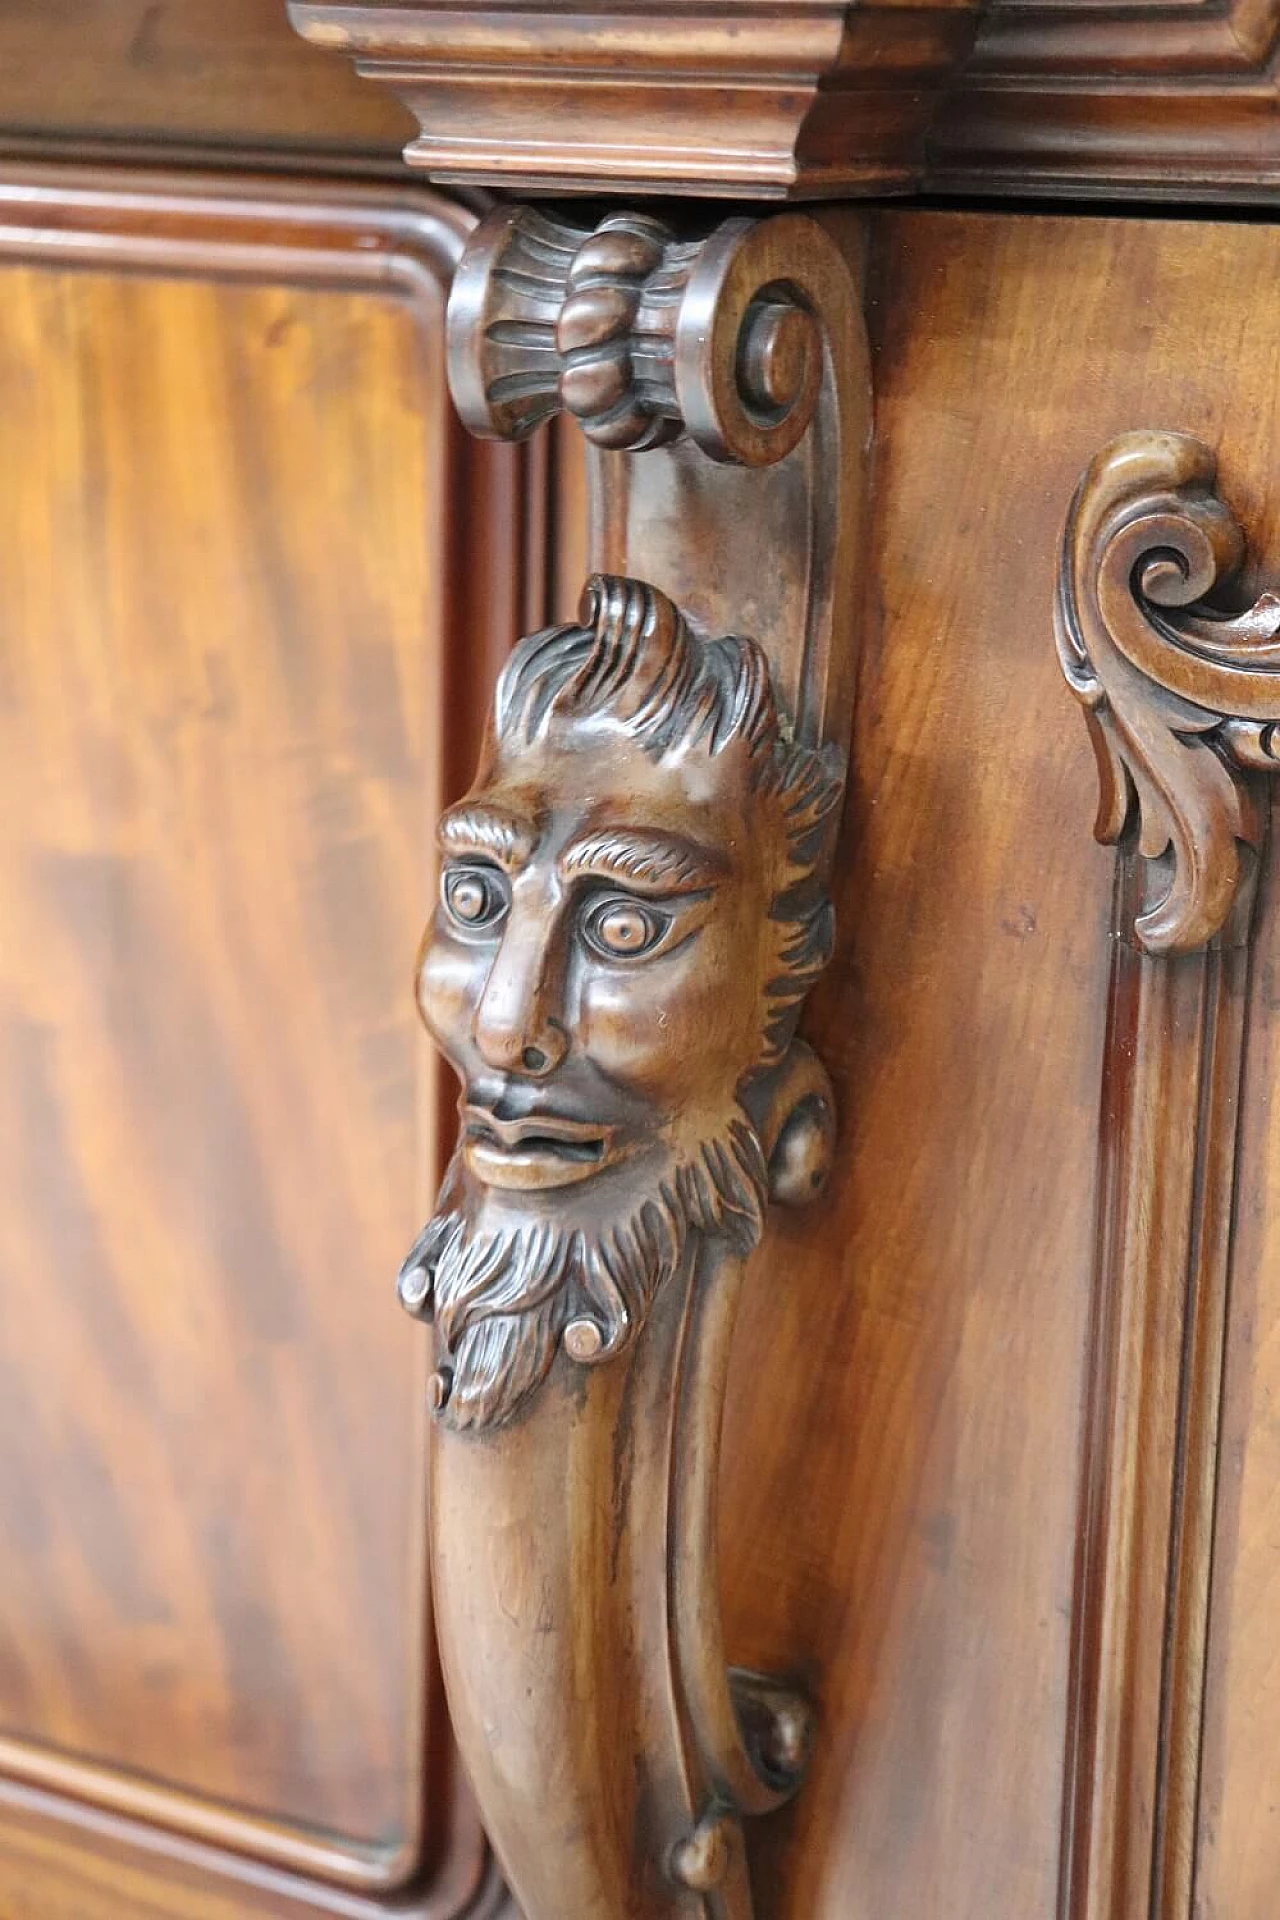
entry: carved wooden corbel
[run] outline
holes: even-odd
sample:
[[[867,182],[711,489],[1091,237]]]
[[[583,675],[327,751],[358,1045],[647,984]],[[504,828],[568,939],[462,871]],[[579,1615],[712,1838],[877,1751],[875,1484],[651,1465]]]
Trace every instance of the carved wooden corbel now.
[[[720,1430],[731,1336],[746,1262],[760,1240],[767,1205],[813,1199],[830,1162],[835,1111],[826,1072],[795,1031],[805,996],[832,949],[827,883],[849,736],[869,401],[856,231],[797,216],[725,222],[702,239],[676,235],[648,215],[612,214],[589,232],[529,210],[501,209],[480,225],[457,274],[449,314],[452,383],[463,417],[479,432],[519,438],[563,407],[593,442],[593,565],[577,621],[521,640],[501,679],[476,785],[443,819],[441,897],[420,953],[419,1005],[460,1080],[461,1135],[437,1208],[401,1273],[405,1305],[436,1324],[436,1417],[431,1526],[437,1627],[454,1726],[493,1841],[528,1920],[747,1920],[752,1910],[740,1820],[775,1808],[800,1786],[814,1733],[814,1708],[791,1679],[729,1668],[719,1622],[716,1522]]]

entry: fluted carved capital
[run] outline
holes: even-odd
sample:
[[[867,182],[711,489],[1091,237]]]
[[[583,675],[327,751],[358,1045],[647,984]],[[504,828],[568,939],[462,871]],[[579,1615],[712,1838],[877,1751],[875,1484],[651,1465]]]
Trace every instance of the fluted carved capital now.
[[[1137,916],[1136,938],[1151,953],[1184,953],[1233,932],[1246,914],[1268,816],[1261,775],[1280,764],[1280,599],[1269,591],[1248,603],[1238,588],[1247,545],[1241,526],[1216,491],[1216,456],[1196,439],[1180,433],[1143,431],[1125,434],[1098,453],[1083,477],[1068,515],[1056,608],[1059,655],[1069,684],[1085,709],[1101,775],[1098,840],[1116,845],[1130,836],[1151,868],[1154,896]]]
[[[497,209],[476,228],[455,279],[449,310],[450,376],[458,409],[473,432],[520,439],[561,409],[575,416],[590,440],[607,449],[641,450],[687,435],[714,460],[754,467],[771,466],[794,448],[811,422],[823,377],[825,300],[840,265],[833,244],[819,223],[803,216],[725,220],[703,239],[686,239],[649,214],[615,211],[590,230],[574,226],[532,208]]]

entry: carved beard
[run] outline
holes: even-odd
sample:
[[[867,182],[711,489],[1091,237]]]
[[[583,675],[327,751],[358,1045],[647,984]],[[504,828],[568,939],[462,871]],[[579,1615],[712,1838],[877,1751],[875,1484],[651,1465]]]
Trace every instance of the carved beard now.
[[[439,1418],[456,1429],[494,1427],[513,1418],[547,1376],[568,1321],[592,1323],[601,1340],[594,1362],[616,1354],[637,1334],[660,1287],[681,1268],[692,1232],[727,1237],[736,1253],[747,1254],[761,1236],[767,1177],[763,1146],[754,1128],[740,1110],[721,1134],[701,1144],[693,1158],[669,1161],[660,1177],[613,1224],[588,1226],[561,1219],[485,1226],[485,1195],[456,1152],[441,1190],[441,1204],[400,1270],[401,1297],[412,1312],[435,1320],[438,1348]]]

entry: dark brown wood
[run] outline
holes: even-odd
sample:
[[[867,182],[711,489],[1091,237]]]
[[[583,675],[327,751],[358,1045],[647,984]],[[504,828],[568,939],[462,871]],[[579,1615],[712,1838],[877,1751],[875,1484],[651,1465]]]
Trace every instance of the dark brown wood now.
[[[1280,1803],[1276,1796],[1277,1753],[1270,1731],[1277,1709],[1275,1586],[1280,1565],[1276,1529],[1277,1425],[1272,1411],[1276,1396],[1280,1210],[1275,1094],[1280,1070],[1280,928],[1277,841],[1272,835],[1261,877],[1247,1019],[1248,1043],[1240,1109],[1238,1191],[1227,1329],[1215,1524],[1200,1808],[1195,1851],[1195,1895],[1200,1911],[1212,1920],[1267,1914],[1273,1899],[1280,1848]]]
[[[310,5],[295,45],[280,0],[40,7],[17,0],[0,17],[0,140],[13,147],[142,146],[203,164],[188,177],[17,176],[0,219],[4,594],[0,998],[21,1016],[0,1075],[0,1523],[0,1911],[81,1920],[513,1915],[485,1860],[434,1685],[419,1560],[426,1384],[376,1282],[419,1219],[451,1090],[408,1072],[406,941],[429,900],[436,800],[471,777],[490,686],[513,635],[575,616],[585,574],[617,576],[601,600],[651,612],[656,648],[705,666],[715,636],[757,636],[807,745],[852,713],[852,773],[831,887],[840,934],[803,1017],[839,1122],[827,1190],[802,1212],[771,1211],[747,1261],[712,1236],[615,1330],[567,1306],[549,1373],[515,1406],[441,1346],[440,1595],[459,1728],[532,1912],[740,1912],[748,1885],[760,1920],[1273,1920],[1279,1871],[1279,1254],[1280,852],[1268,831],[1274,707],[1278,237],[1262,222],[872,213],[868,282],[878,396],[875,506],[858,575],[866,419],[814,380],[852,358],[864,238],[847,214],[822,214],[840,268],[806,280],[796,231],[669,195],[1055,194],[1265,201],[1277,176],[1277,0],[990,0],[987,6],[478,7]],[[214,174],[258,151],[293,169],[388,167],[421,120],[416,163],[578,194],[631,182],[651,205],[496,214],[473,300],[462,282],[468,416],[529,440],[518,460],[451,431],[440,378],[439,299],[469,222],[429,194],[304,193]],[[666,1000],[633,998],[617,1044],[693,1077],[741,1007],[747,937],[678,1059],[657,1043]],[[1088,840],[1095,770],[1049,631],[1062,527],[1084,468],[1069,537],[1061,644],[1100,748],[1107,852]],[[624,741],[613,758],[571,759],[580,808],[652,796]],[[741,794],[731,831],[738,875],[772,843]],[[759,1821],[735,1816],[797,1775],[817,1715],[804,1791]],[[644,938],[653,902],[612,903],[614,936]],[[30,1097],[50,1059],[60,1131]],[[490,874],[465,870],[458,907],[484,905]],[[575,1845],[554,1838],[556,1805],[583,1814]],[[520,755],[491,749],[489,798]],[[591,607],[584,648],[620,626]]]
[[[1222,1478],[1206,1684],[1207,1779],[1195,1833],[1173,1810],[1181,1786],[1169,1775],[1169,1831],[1198,1848],[1197,1889],[1231,1920],[1269,1920],[1278,1829],[1254,1783],[1271,1768],[1275,1569],[1272,1431],[1256,1409],[1275,1381],[1265,1164],[1274,1170],[1266,1088],[1275,1046],[1245,1056],[1247,1156],[1240,1161],[1236,1236],[1223,1286],[1233,1118],[1228,1080],[1242,956],[1143,959],[1132,945],[1115,964],[1150,981],[1139,1027],[1126,985],[1107,1039],[1114,858],[1087,843],[1097,775],[1083,744],[1075,749],[1049,626],[1062,523],[1079,476],[1098,449],[1138,420],[1180,424],[1219,447],[1219,491],[1248,533],[1247,599],[1280,538],[1270,419],[1256,408],[1280,358],[1270,315],[1278,236],[1262,226],[899,213],[874,218],[870,278],[878,449],[868,569],[880,617],[867,628],[836,895],[840,943],[805,1026],[833,1074],[842,1126],[830,1193],[806,1219],[775,1219],[743,1293],[728,1394],[722,1522],[726,1639],[733,1658],[766,1668],[798,1644],[822,1715],[809,1779],[791,1808],[748,1834],[759,1906],[785,1920],[874,1920],[899,1911],[956,1920],[1059,1913],[1062,1809],[1069,1804],[1074,1572],[1086,1464],[1100,1464],[1089,1422],[1092,1362],[1088,1323],[1098,1262],[1099,1141],[1129,1169],[1163,1155],[1163,1181],[1149,1190],[1167,1233],[1129,1208],[1124,1273],[1145,1287],[1123,1310],[1147,1344],[1146,1434],[1175,1426],[1190,1275],[1210,1355],[1215,1309],[1261,1297],[1251,1333],[1231,1309]],[[1173,1457],[1148,1452],[1140,1480],[1155,1537],[1140,1564],[1167,1561]],[[1157,1724],[1167,1602],[1163,1574],[1134,1651],[1155,1664]],[[1142,1727],[1152,1699],[1105,1694],[1105,1710]],[[1186,1526],[1179,1558],[1196,1588],[1201,1523]],[[1212,1411],[1213,1367],[1195,1364],[1200,1421]],[[1202,288],[1230,280],[1237,308],[1204,308]],[[1104,1763],[1095,1782],[1099,1810],[1121,1795]],[[1196,1060],[1210,1129],[1194,1142]],[[1248,1020],[1276,1019],[1255,979]],[[1273,958],[1275,934],[1264,892],[1261,924]],[[1232,1447],[1248,1474],[1241,1508]],[[1124,901],[1130,932],[1147,898]],[[1147,1102],[1126,1105],[1136,1075]]]
[[[577,622],[530,636],[504,670],[476,786],[441,822],[442,894],[419,959],[419,1005],[460,1081],[461,1139],[434,1215],[403,1268],[402,1298],[436,1327],[432,1577],[452,1718],[497,1851],[529,1920],[751,1915],[740,1819],[776,1808],[799,1786],[811,1743],[811,1709],[789,1681],[728,1669],[720,1632],[716,1542],[720,1427],[736,1302],[768,1201],[811,1202],[828,1170],[835,1118],[824,1070],[794,1032],[805,995],[831,952],[826,876],[851,712],[856,567],[868,433],[865,344],[856,320],[857,267],[815,221],[726,222],[701,241],[681,241],[648,217],[610,215],[594,233],[511,209],[484,221],[457,272],[449,310],[451,376],[465,418],[484,432],[520,437],[565,406],[599,447],[592,516],[601,542],[677,583],[701,574],[700,606],[757,618],[761,563],[737,569],[734,520],[749,512],[756,541],[783,523],[792,540],[773,554],[768,640],[702,637],[660,587],[612,573],[592,577]]]
[[[991,0],[972,59],[937,115],[930,137],[928,180],[934,190],[1124,195],[1175,200],[1268,200],[1280,178],[1280,7],[1275,0],[1194,0],[1172,7],[1141,0],[1100,8],[1080,0],[1025,5],[1025,0]]]
[[[363,85],[345,62],[326,60],[291,33],[282,0],[6,0],[0,8],[0,151],[66,154],[94,149],[145,159],[149,151],[244,167],[255,153],[281,164],[378,168],[404,175],[400,152],[414,130],[411,116],[386,92]]]
[[[342,0],[291,0],[290,17],[312,44],[345,54],[409,105],[422,128],[406,155],[440,179],[552,191],[616,191],[805,199],[918,189],[967,193],[1103,193],[1177,198],[1265,198],[1280,179],[1280,0],[1122,0],[1105,8],[1086,0],[990,0],[987,5],[911,6],[737,0],[730,6],[485,7]]]
[[[482,713],[498,646],[530,611],[520,544],[522,459],[467,444],[451,423],[444,385],[444,290],[471,220],[433,195],[21,169],[0,178],[5,609],[3,1007],[4,1337],[0,1344],[0,1492],[5,1534],[0,1673],[0,1884],[13,1909],[107,1920],[131,1913],[377,1914],[394,1888],[402,1911],[445,1919],[475,1895],[484,1861],[436,1698],[426,1587],[422,1378],[370,1305],[437,1157],[431,1065],[414,1051],[397,950],[420,912],[444,770],[442,689],[465,727]]]
[[[1247,927],[1266,815],[1260,775],[1276,769],[1275,734],[1280,715],[1280,599],[1270,590],[1233,610],[1246,550],[1242,527],[1214,490],[1217,463],[1211,450],[1187,434],[1135,430],[1098,453],[1078,488],[1067,526],[1057,606],[1059,652],[1068,681],[1085,708],[1102,781],[1096,836],[1109,845],[1133,836],[1155,898],[1138,913],[1135,931],[1142,947],[1156,953],[1192,952],[1237,923]]]
[[[1085,704],[1103,781],[1098,838],[1122,845],[1100,1162],[1099,1254],[1078,1579],[1062,1911],[1071,1920],[1120,1920],[1140,1909],[1158,1920],[1185,1920],[1193,1904],[1227,1297],[1256,864],[1267,824],[1261,780],[1280,703],[1276,597],[1265,593],[1235,616],[1222,610],[1246,558],[1243,530],[1215,491],[1216,461],[1204,446],[1184,435],[1136,431],[1114,442],[1091,462],[1069,515],[1059,596],[1059,647],[1068,681]],[[1134,938],[1146,952],[1187,956],[1157,962],[1130,951]],[[1251,720],[1208,710],[1213,704],[1248,708]]]
[[[343,53],[410,105],[422,129],[406,156],[442,181],[476,181],[534,191],[649,191],[753,198],[835,196],[909,186],[919,180],[925,134],[939,97],[970,51],[980,8],[971,0],[918,5],[838,0],[742,0],[735,6],[463,7],[426,0],[410,5],[348,4],[348,0],[290,0],[289,17],[311,45]]]

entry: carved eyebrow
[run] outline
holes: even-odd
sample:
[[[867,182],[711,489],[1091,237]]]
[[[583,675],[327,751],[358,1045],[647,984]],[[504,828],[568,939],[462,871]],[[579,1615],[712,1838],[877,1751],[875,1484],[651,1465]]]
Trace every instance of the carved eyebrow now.
[[[623,885],[665,893],[695,892],[712,886],[724,867],[714,854],[685,840],[654,831],[610,829],[586,837],[569,846],[559,860],[562,877],[591,876],[617,881]]]
[[[509,872],[517,871],[531,859],[537,843],[537,832],[532,823],[504,810],[489,805],[465,804],[446,810],[437,827],[438,846],[448,856],[489,858]]]

